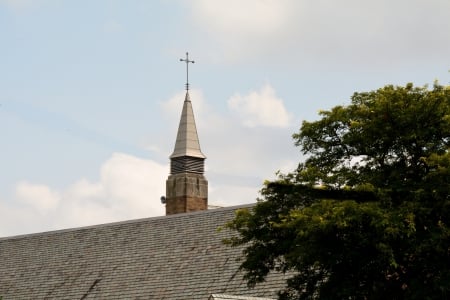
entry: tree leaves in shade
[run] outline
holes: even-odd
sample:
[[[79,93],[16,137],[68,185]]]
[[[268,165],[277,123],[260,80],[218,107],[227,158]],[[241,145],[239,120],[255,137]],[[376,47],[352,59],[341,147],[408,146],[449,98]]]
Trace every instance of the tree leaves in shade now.
[[[320,112],[321,120],[310,122],[304,121],[299,132],[293,135],[296,144],[307,157],[291,174],[279,174],[277,180],[265,183],[258,203],[252,210],[238,210],[235,219],[226,226],[239,234],[225,241],[234,246],[245,245],[241,268],[250,287],[264,280],[268,273],[275,270],[289,274],[286,288],[279,293],[280,299],[445,299],[450,298],[450,88],[436,84],[432,87],[415,87],[411,84],[401,87],[388,85],[375,91],[353,94],[350,105],[334,107],[330,110]]]

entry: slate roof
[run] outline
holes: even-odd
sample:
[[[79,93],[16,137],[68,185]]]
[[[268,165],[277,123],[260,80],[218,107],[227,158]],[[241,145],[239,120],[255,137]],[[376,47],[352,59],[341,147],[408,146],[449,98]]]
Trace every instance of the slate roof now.
[[[242,274],[237,272],[239,263],[235,259],[240,256],[242,249],[233,248],[223,245],[222,239],[230,234],[228,230],[216,230],[233,217],[236,209],[250,206],[244,205],[191,213],[135,220],[94,226],[4,238],[0,238],[0,294],[4,300],[13,299],[197,299],[208,299],[211,294],[222,294],[271,298],[275,298],[276,292],[284,286],[285,278],[280,274],[273,274],[266,283],[259,285],[254,289],[248,289],[242,278]]]

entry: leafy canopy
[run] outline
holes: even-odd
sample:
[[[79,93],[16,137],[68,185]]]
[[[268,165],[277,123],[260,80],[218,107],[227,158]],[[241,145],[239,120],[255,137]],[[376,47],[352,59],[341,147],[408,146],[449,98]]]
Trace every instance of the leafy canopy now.
[[[450,298],[450,88],[436,84],[430,89],[409,84],[404,87],[386,86],[375,91],[353,94],[349,106],[337,106],[328,111],[320,111],[321,120],[303,123],[299,132],[293,135],[296,144],[307,157],[293,173],[279,175],[274,182],[266,182],[261,192],[262,198],[252,210],[238,210],[235,219],[226,226],[239,233],[226,241],[233,246],[244,246],[244,256],[241,266],[250,287],[262,281],[273,269],[289,274],[285,289],[279,292],[280,299],[439,299]]]

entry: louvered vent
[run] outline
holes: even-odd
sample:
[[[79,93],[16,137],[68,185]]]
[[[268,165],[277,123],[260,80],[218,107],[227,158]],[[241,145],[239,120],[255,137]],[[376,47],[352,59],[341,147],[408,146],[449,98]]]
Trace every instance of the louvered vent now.
[[[183,157],[179,157],[173,158],[171,160],[171,174],[186,173],[192,173],[203,174],[204,172],[204,160],[203,158],[199,158],[186,156],[181,156]]]

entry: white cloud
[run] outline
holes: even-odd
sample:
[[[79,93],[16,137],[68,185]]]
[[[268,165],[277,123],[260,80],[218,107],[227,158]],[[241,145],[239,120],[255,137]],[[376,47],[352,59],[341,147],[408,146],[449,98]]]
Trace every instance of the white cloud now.
[[[101,167],[101,182],[103,187],[106,191],[106,199],[113,199],[113,205],[119,208],[126,205],[130,215],[130,217],[139,215],[143,217],[147,215],[146,212],[162,214],[164,210],[159,200],[161,195],[165,194],[165,178],[167,177],[169,170],[167,165],[162,165],[150,160],[146,160],[129,155],[116,153]]]
[[[160,202],[160,196],[165,194],[165,180],[168,174],[168,166],[122,153],[114,153],[101,167],[99,182],[90,182],[85,179],[81,179],[64,189],[56,190],[45,185],[26,182],[19,182],[16,186],[15,201],[11,202],[1,201],[0,206],[0,232],[8,235],[82,226],[145,217],[164,215],[164,207]],[[18,221],[26,217],[26,222]],[[11,224],[16,224],[15,228],[11,228]]]
[[[105,189],[101,182],[93,183],[89,182],[87,179],[82,178],[77,182],[71,185],[65,193],[65,198],[78,199],[95,199],[100,197],[104,197],[105,193]]]
[[[102,166],[100,172],[100,178],[99,182],[91,183],[84,179],[81,180],[69,187],[64,193],[63,206],[70,207],[73,213],[66,218],[78,226],[77,222],[85,224],[92,224],[160,215],[164,215],[164,208],[159,201],[161,195],[165,194],[165,178],[168,173],[168,166],[122,153],[114,153]],[[81,218],[81,222],[76,220]]]
[[[244,96],[237,94],[233,95],[228,101],[229,108],[240,116],[245,126],[252,127],[260,126],[275,127],[282,127],[280,128],[288,127],[291,119],[291,117],[284,106],[283,100],[277,97],[274,89],[269,84],[265,84],[259,91],[252,91],[248,94]]]
[[[19,182],[16,187],[16,196],[19,201],[32,207],[42,214],[52,211],[57,207],[59,203],[61,198],[58,193],[53,191],[48,187],[44,185],[40,184],[33,184],[25,181],[23,182]]]

